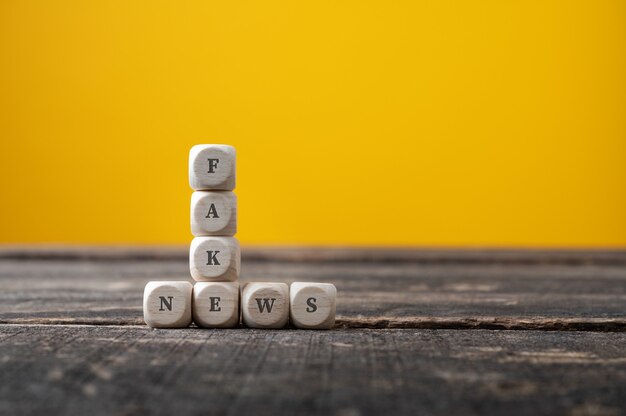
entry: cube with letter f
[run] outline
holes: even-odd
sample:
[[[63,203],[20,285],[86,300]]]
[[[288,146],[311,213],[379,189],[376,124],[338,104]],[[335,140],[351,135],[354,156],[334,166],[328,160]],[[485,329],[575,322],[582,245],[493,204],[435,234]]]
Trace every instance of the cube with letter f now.
[[[236,168],[235,161],[236,155],[234,147],[228,145],[210,144],[203,144],[193,146],[190,151],[189,162],[189,179],[191,188],[195,190],[212,190],[231,191],[235,188],[236,178]]]

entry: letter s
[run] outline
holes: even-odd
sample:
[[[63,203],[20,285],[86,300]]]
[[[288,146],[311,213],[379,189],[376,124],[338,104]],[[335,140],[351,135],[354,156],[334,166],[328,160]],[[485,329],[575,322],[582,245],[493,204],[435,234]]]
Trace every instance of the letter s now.
[[[308,307],[306,309],[307,312],[312,313],[316,311],[317,309],[317,307],[315,303],[317,298],[311,297],[309,299],[308,297],[306,304],[307,302]]]

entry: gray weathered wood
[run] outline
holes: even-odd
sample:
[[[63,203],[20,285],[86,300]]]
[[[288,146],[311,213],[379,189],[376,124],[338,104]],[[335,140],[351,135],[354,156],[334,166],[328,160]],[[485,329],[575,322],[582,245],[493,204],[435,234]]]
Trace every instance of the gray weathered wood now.
[[[0,414],[41,414],[106,415],[145,414],[174,415],[195,414],[262,415],[379,415],[383,414],[430,415],[504,414],[509,415],[619,415],[626,409],[626,333],[462,330],[370,330],[364,329],[317,331],[289,330],[151,330],[145,327],[67,326],[0,326]]]
[[[481,261],[477,261],[469,254],[431,251],[428,257],[421,251],[389,250],[390,258],[405,258],[398,261],[358,261],[353,259],[367,258],[371,250],[340,250],[333,256],[330,249],[310,250],[307,257],[304,250],[267,250],[253,249],[246,259],[245,249],[241,281],[268,280],[290,282],[294,280],[332,282],[338,287],[338,327],[401,328],[479,328],[626,331],[626,264],[621,264],[622,252],[580,252],[581,261],[575,262],[573,252],[538,252],[534,260],[533,253],[497,251],[493,253],[493,263],[486,263],[488,251],[481,251]],[[130,325],[142,323],[141,299],[143,287],[148,280],[190,279],[187,262],[176,249],[157,249],[150,255],[151,251],[89,250],[68,251],[44,249],[27,251],[22,257],[7,248],[0,263],[0,323],[70,323]],[[441,264],[435,258],[444,258]],[[376,256],[383,257],[379,249]]]
[[[544,415],[624,415],[626,407],[626,257],[623,251],[430,250],[380,249],[243,249],[243,280],[314,281],[335,283],[339,291],[337,325],[330,331],[225,329],[152,330],[143,325],[141,305],[143,287],[148,280],[190,279],[185,249],[178,248],[121,248],[5,247],[0,250],[0,414],[165,414],[233,414],[277,415],[286,414],[361,415],[392,414],[461,415],[469,414]]]
[[[626,265],[626,250],[610,249],[496,249],[490,248],[454,249],[402,248],[383,247],[379,248],[323,247],[279,247],[245,246],[242,255],[244,261],[296,262],[315,262],[404,263],[429,263],[438,264],[449,263],[472,264],[563,264],[578,265],[583,264]],[[189,246],[98,246],[0,245],[0,259],[28,259],[65,261],[70,260],[102,260],[106,261],[145,260],[155,261],[164,260],[187,260],[189,252]]]

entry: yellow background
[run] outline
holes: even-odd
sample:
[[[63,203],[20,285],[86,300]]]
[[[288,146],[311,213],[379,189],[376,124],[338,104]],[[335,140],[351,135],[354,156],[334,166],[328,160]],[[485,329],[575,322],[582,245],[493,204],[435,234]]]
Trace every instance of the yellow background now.
[[[238,149],[239,238],[245,243],[567,246],[625,246],[626,238],[626,1],[224,1],[0,1],[0,242],[181,243],[190,241],[187,154],[193,143],[230,143]]]

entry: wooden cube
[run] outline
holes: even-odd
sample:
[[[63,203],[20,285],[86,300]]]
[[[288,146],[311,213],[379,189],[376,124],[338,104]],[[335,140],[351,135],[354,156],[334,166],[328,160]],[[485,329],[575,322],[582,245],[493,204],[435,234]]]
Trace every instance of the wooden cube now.
[[[197,281],[235,281],[239,277],[240,269],[240,248],[238,240],[233,237],[195,237],[192,241],[190,248],[190,271],[193,278]]]
[[[321,283],[293,282],[290,287],[290,320],[292,324],[298,328],[307,329],[330,329],[334,325],[336,308],[336,288],[333,284]]]
[[[236,282],[199,282],[194,285],[193,298],[193,319],[196,324],[201,327],[212,328],[228,328],[233,327],[239,324],[239,301],[240,297],[239,284]]]
[[[194,236],[233,236],[237,230],[237,200],[235,194],[229,191],[196,191],[192,193],[191,204],[191,231]]]
[[[192,147],[190,151],[189,166],[189,179],[191,188],[195,190],[222,190],[231,191],[235,188],[236,176],[236,155],[234,147],[228,145],[210,144],[200,144]]]
[[[282,328],[287,324],[289,316],[289,289],[286,283],[273,283],[255,282],[253,283],[247,283],[242,290],[241,300],[242,314],[244,324],[252,328]]]
[[[144,320],[148,326],[155,328],[183,328],[190,325],[192,318],[192,284],[186,281],[150,281],[145,287],[144,291],[143,304]]]

